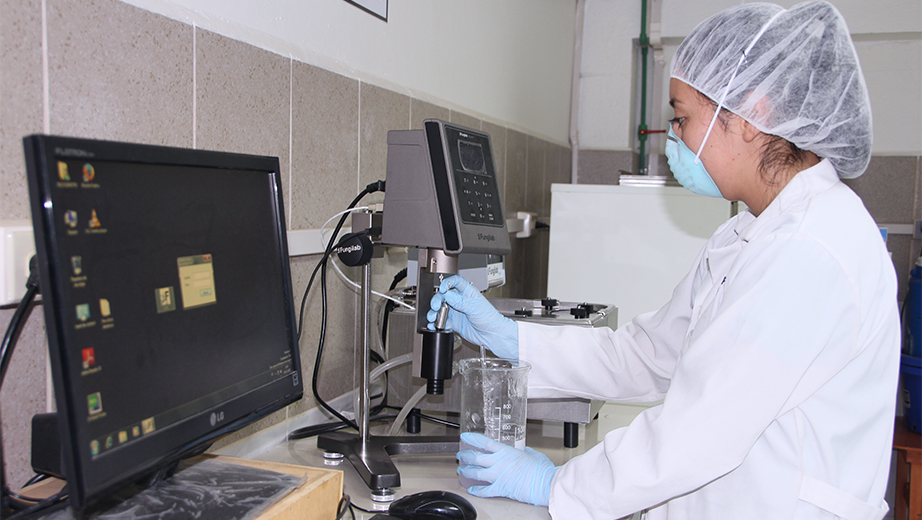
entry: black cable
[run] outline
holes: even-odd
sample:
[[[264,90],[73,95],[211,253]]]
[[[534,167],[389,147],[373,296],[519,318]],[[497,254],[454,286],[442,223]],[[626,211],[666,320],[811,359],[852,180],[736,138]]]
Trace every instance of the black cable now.
[[[336,431],[351,427],[343,422],[331,422],[321,424],[313,425],[297,429],[291,432],[286,439],[291,440],[298,440],[315,436],[325,433]],[[397,415],[392,414],[390,415],[372,415],[369,419],[369,423],[373,422],[394,419]]]
[[[454,428],[460,428],[459,424],[454,422],[428,415],[424,414],[417,410],[411,410],[410,415],[435,423],[440,424]],[[387,408],[395,410],[400,410],[401,408],[393,406],[388,406]]]
[[[336,431],[349,427],[348,425],[342,422],[336,423],[326,423],[300,428],[293,431],[287,437],[288,440],[298,440]]]
[[[321,259],[316,266],[303,295],[300,308],[298,333],[297,336],[300,341],[304,320],[303,318],[306,300],[316,273],[321,266],[325,265],[334,247],[334,242],[345,221],[349,214],[348,212],[342,215],[333,233]],[[379,191],[384,191],[385,181],[379,180],[366,186],[364,190],[358,195],[353,200],[347,208],[347,210],[354,208],[357,204],[365,195]]]
[[[460,424],[446,420],[416,412],[411,412],[411,415],[414,415],[422,419],[439,424],[454,428],[460,428]]]
[[[67,484],[57,494],[42,500],[27,508],[20,511],[5,520],[24,520],[47,514],[53,507],[64,504],[68,497]]]
[[[344,494],[341,499],[337,507],[337,513],[336,520],[341,520],[344,518],[347,511],[349,512],[353,520],[355,517],[351,507],[351,500],[350,495]]]
[[[389,319],[390,313],[397,307],[397,303],[392,300],[386,300],[381,321],[381,341],[382,351],[386,356],[387,350],[387,338]],[[403,268],[395,274],[389,288],[389,292],[394,291],[400,281],[406,279],[408,273],[407,268]],[[385,372],[385,390],[381,404],[386,407],[388,402],[389,375]]]
[[[321,364],[326,330],[327,312],[326,266],[336,243],[336,238],[350,213],[343,214],[333,232],[322,257],[315,268],[303,295],[301,303],[298,332],[299,343],[303,328],[305,303],[312,284],[319,269],[321,274],[321,288],[322,314],[320,335],[311,384],[312,391],[318,404],[345,424],[353,428],[358,429],[357,425],[332,407],[320,395],[318,389],[319,370]],[[363,191],[355,197],[346,210],[354,208],[365,195],[379,191],[383,191],[385,187],[385,181],[379,180],[367,185]]]
[[[42,500],[41,498],[29,497],[13,491],[9,487],[5,487],[4,492],[12,499],[18,502],[23,503],[27,503],[28,505],[32,505]]]
[[[37,259],[34,255],[29,261],[30,273],[26,283],[26,293],[22,298],[7,328],[0,346],[0,388],[1,388],[14,351],[18,339],[32,309],[35,296],[39,293],[39,285],[37,263]],[[20,496],[12,492],[4,485],[0,492],[0,511],[7,506],[25,511],[32,507],[27,501],[20,500]],[[5,471],[2,454],[2,445],[0,445],[0,472]],[[6,481],[4,477],[1,481]]]
[[[390,300],[386,301],[384,315],[382,319],[382,330],[381,334],[382,342],[382,348],[385,354],[386,352],[388,323],[389,319],[389,314],[396,308],[397,304]],[[399,282],[407,278],[408,272],[406,267],[396,273],[389,288],[389,291],[393,291]]]
[[[18,338],[32,309],[32,305],[35,295],[39,293],[39,286],[37,268],[37,259],[33,256],[30,260],[30,273],[26,285],[26,293],[22,298],[12,318],[4,336],[2,344],[0,347],[0,385],[1,387]]]
[[[52,476],[44,473],[39,473],[30,478],[22,487],[27,487],[29,486],[45,480]]]
[[[907,293],[905,298],[903,298],[903,303],[900,307],[900,330],[900,347],[904,348],[910,343],[906,336],[910,336],[909,331],[912,324],[912,318],[910,317],[910,322],[906,324],[906,315],[904,314],[906,310],[906,302],[911,295]],[[915,340],[919,342],[919,339]]]
[[[363,508],[353,503],[350,503],[350,507],[356,509],[357,509],[362,512],[372,514],[381,513],[384,511],[374,511]]]

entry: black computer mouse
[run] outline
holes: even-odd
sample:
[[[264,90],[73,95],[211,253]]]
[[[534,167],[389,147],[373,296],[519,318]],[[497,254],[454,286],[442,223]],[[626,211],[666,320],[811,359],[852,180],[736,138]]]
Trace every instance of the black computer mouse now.
[[[426,491],[405,496],[395,501],[389,506],[388,515],[404,520],[475,520],[477,516],[475,508],[468,500],[459,495],[444,491]]]

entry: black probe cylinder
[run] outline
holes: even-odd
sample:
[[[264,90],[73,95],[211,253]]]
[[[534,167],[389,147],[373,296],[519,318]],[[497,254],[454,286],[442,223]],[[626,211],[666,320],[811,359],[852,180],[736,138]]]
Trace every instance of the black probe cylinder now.
[[[431,395],[441,395],[444,391],[444,380],[452,378],[452,369],[454,338],[454,333],[445,331],[427,331],[422,331],[423,339],[423,345],[421,359],[420,377],[427,379],[427,393]]]

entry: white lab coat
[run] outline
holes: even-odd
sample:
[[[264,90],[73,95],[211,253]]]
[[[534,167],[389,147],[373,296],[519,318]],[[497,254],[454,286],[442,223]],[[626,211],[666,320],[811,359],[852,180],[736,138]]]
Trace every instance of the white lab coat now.
[[[832,165],[826,161],[797,174],[758,219],[746,211],[723,224],[709,240],[690,272],[677,286],[670,301],[657,312],[642,315],[615,331],[606,328],[548,327],[518,321],[520,357],[534,365],[529,375],[529,397],[577,396],[601,400],[665,401],[641,413],[629,426],[609,432],[601,443],[562,466],[551,483],[550,510],[553,519],[614,519],[647,509],[646,519],[693,520],[722,519],[881,519],[888,509],[884,499],[889,473],[900,347],[895,272],[877,227],[857,196],[840,181]]]

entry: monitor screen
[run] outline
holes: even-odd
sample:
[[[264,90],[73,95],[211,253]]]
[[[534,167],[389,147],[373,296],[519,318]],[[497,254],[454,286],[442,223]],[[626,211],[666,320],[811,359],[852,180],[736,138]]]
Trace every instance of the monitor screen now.
[[[128,483],[176,461],[181,455],[301,398],[302,390],[278,158],[48,136],[28,136],[24,141],[42,296],[62,441],[64,467],[73,506],[83,508]]]

